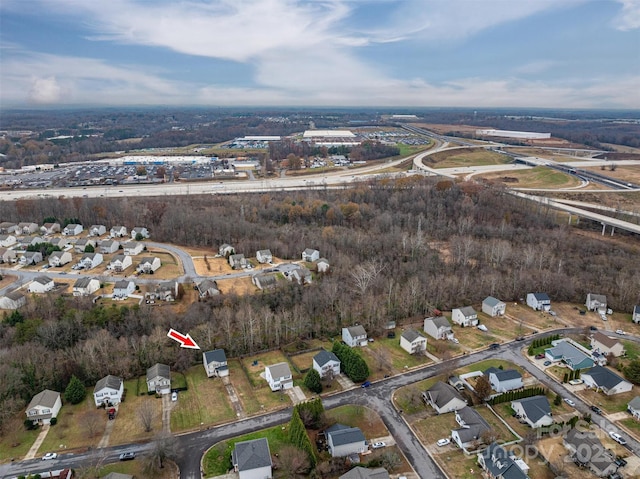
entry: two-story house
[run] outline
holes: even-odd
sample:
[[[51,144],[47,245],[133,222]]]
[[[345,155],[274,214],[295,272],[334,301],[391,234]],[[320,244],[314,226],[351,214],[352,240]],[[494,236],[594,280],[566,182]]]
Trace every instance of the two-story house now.
[[[333,352],[331,352],[323,349],[313,357],[313,367],[319,374],[322,379],[329,376],[334,377],[338,376],[340,373],[341,362]]]
[[[99,247],[99,252],[103,254],[112,254],[117,252],[120,248],[120,244],[118,241],[114,240],[105,240],[100,242]]]
[[[272,461],[267,438],[260,438],[252,440],[236,442],[231,455],[231,460],[234,472],[238,473],[238,479],[272,479]]]
[[[616,337],[610,337],[599,331],[598,331],[591,336],[591,343],[592,351],[596,351],[605,355],[611,355],[617,357],[623,356],[625,353],[625,349],[622,343]]]
[[[166,364],[156,363],[155,365],[147,369],[146,376],[146,380],[148,392],[154,392],[157,394],[167,394],[171,392],[171,380],[170,367]]]
[[[319,251],[315,249],[307,248],[302,253],[302,261],[308,262],[312,262],[316,261],[320,259],[320,253]]]
[[[131,234],[132,238],[136,239],[140,238],[144,239],[149,238],[150,235],[148,229],[145,227],[135,227],[131,230]]]
[[[549,311],[551,308],[551,302],[549,296],[545,293],[528,293],[526,299],[526,304],[533,309],[539,311]]]
[[[74,251],[78,253],[83,253],[87,247],[87,246],[91,246],[95,250],[96,246],[96,242],[92,239],[88,238],[80,238],[75,242],[74,247]]]
[[[265,367],[265,377],[272,391],[278,391],[293,388],[293,383],[292,374],[287,362],[283,362]]]
[[[115,225],[117,226],[113,226],[110,230],[110,237],[115,238],[120,238],[124,237],[128,235],[128,231],[126,227],[121,225]]]
[[[258,250],[256,253],[256,257],[257,261],[261,264],[270,263],[273,261],[273,257],[271,252],[268,248],[263,250]]]
[[[118,404],[121,402],[124,389],[122,378],[111,375],[107,375],[97,382],[94,388],[94,401],[97,408],[104,404],[108,406]]]
[[[130,241],[124,244],[124,253],[128,256],[134,256],[138,255],[143,252],[145,246],[143,242],[137,241]]]
[[[101,236],[105,234],[106,234],[106,226],[104,225],[93,225],[89,228],[89,232],[88,235],[91,236]]]
[[[607,299],[605,295],[590,293],[588,293],[586,299],[585,305],[588,311],[596,311],[601,314],[606,314],[607,310]]]
[[[455,387],[441,381],[438,381],[427,390],[422,393],[423,400],[428,404],[439,414],[443,414],[455,411],[467,406],[467,402],[461,395]]]
[[[82,225],[80,224],[68,224],[68,225],[64,227],[62,234],[66,236],[75,236],[81,234],[84,229]]]
[[[514,411],[517,419],[527,424],[532,428],[537,428],[553,424],[552,411],[548,399],[543,395],[530,397],[511,401],[511,407]]]
[[[116,272],[122,272],[132,265],[132,261],[131,256],[127,256],[120,254],[114,256],[109,264],[108,268]]]
[[[124,299],[126,298],[135,291],[135,284],[133,281],[125,280],[120,280],[115,283],[112,297],[115,299]]]
[[[156,257],[143,257],[137,267],[137,272],[147,274],[152,274],[156,271],[161,267],[161,262],[160,258]]]
[[[478,318],[477,313],[472,306],[465,306],[467,307],[456,308],[452,310],[452,321],[457,324],[463,327],[477,326],[478,322]]]
[[[400,346],[406,351],[410,354],[418,354],[426,350],[427,344],[427,339],[423,336],[417,331],[413,329],[406,329],[402,334],[400,340]]]
[[[482,312],[492,317],[501,316],[505,314],[506,310],[506,304],[495,297],[489,296],[483,300],[482,307]]]
[[[501,393],[519,389],[524,387],[522,376],[517,370],[511,369],[502,370],[498,368],[492,367],[486,370],[484,374],[488,379],[494,391]]]
[[[72,260],[72,256],[70,252],[64,251],[55,251],[49,256],[48,260],[49,266],[53,267],[57,267],[62,266],[71,262]]]
[[[442,316],[435,316],[437,317],[425,318],[424,323],[424,332],[435,339],[441,340],[453,338],[454,335],[452,329],[451,325],[446,317]]]
[[[361,430],[356,427],[352,427],[337,423],[325,430],[325,434],[327,441],[327,446],[332,457],[345,457],[354,454],[358,454],[366,452],[368,448],[365,437]]]
[[[34,396],[27,407],[26,412],[27,419],[28,419],[37,424],[50,424],[51,419],[57,417],[62,405],[60,392],[45,389]]]
[[[81,258],[78,264],[81,269],[89,270],[98,266],[103,263],[103,255],[100,253],[84,253]]]
[[[95,278],[84,277],[78,279],[75,283],[73,287],[73,296],[87,296],[97,291],[100,287],[100,281]]]
[[[366,331],[362,325],[355,325],[355,326],[344,328],[342,328],[342,339],[344,343],[351,347],[362,346],[366,346],[368,341],[367,340],[367,335]]]
[[[53,279],[47,276],[42,275],[37,277],[29,284],[28,291],[30,293],[45,293],[51,291],[55,287]]]
[[[215,349],[207,352],[203,352],[203,363],[207,377],[223,377],[229,375],[229,370],[226,355],[224,349]]]

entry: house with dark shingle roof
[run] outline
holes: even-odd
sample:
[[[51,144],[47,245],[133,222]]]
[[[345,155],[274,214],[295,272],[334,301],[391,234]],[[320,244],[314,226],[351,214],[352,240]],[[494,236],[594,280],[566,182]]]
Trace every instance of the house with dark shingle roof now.
[[[285,389],[289,389],[293,388],[293,383],[292,374],[288,363],[283,362],[265,367],[265,377],[272,391],[279,391]]]
[[[344,343],[351,347],[360,346],[367,346],[367,335],[366,331],[362,325],[356,325],[351,327],[342,328],[342,339]]]
[[[611,450],[604,447],[602,443],[594,433],[579,430],[579,428],[571,428],[563,437],[563,444],[565,448],[569,450],[571,458],[581,467],[586,467],[598,477],[605,477],[616,472],[618,467],[615,463],[616,456]]]
[[[486,370],[484,374],[488,379],[492,387],[495,391],[500,393],[509,391],[519,389],[524,387],[522,376],[517,370],[513,369],[502,370],[502,369],[491,367]]]
[[[492,317],[500,316],[505,314],[506,310],[506,304],[495,297],[489,296],[485,298],[482,304],[482,312]]]
[[[154,392],[157,394],[167,394],[171,392],[171,381],[170,366],[158,363],[147,369],[146,376],[146,381],[148,389],[148,392]]]
[[[236,443],[231,456],[232,464],[235,472],[239,473],[239,479],[272,479],[272,461],[268,442],[266,437],[247,441],[243,441]]]
[[[448,339],[453,338],[453,333],[451,325],[445,316],[437,316],[435,317],[425,318],[423,328],[425,333],[426,333],[435,339]]]
[[[423,400],[428,404],[435,409],[438,414],[443,414],[461,409],[467,406],[467,402],[454,387],[441,381],[438,381],[427,390],[422,393]]]
[[[632,391],[632,384],[621,377],[606,367],[600,366],[594,366],[594,367],[581,373],[581,378],[586,386],[603,392],[607,395],[612,395]]]
[[[256,257],[257,261],[261,264],[270,263],[272,262],[273,258],[271,251],[269,249],[265,249],[263,250],[258,250],[256,253]]]
[[[110,375],[108,375],[97,381],[93,394],[96,407],[100,407],[102,404],[113,405],[120,403],[121,401],[124,389],[122,379],[118,377]]]
[[[616,357],[619,357],[625,354],[625,349],[621,342],[616,338],[610,337],[599,331],[591,336],[591,341],[592,351],[607,355],[612,355]]]
[[[207,352],[203,352],[203,364],[208,378],[209,377],[219,377],[228,376],[229,372],[226,355],[224,349],[215,349]]]
[[[330,374],[334,377],[339,375],[341,363],[337,356],[332,352],[323,349],[313,357],[313,367],[319,374],[321,378],[323,378]]]
[[[50,424],[50,419],[56,417],[62,406],[60,393],[52,390],[45,389],[33,397],[26,410],[26,415],[32,422],[40,424]]]
[[[539,311],[549,311],[551,307],[551,301],[549,297],[546,293],[528,293],[526,299],[526,304],[533,309]]]
[[[476,326],[478,323],[477,313],[472,306],[465,306],[467,307],[456,308],[452,310],[452,321],[457,324],[463,327]]]
[[[465,450],[477,443],[481,443],[483,434],[491,429],[490,425],[487,422],[476,410],[467,406],[455,412],[456,421],[461,427],[452,431],[451,436],[460,448]]]
[[[489,479],[529,479],[527,472],[529,468],[526,463],[511,452],[494,442],[485,449],[477,454],[479,464],[485,472]]]
[[[589,293],[586,298],[585,307],[586,305],[587,310],[592,311],[597,311],[602,314],[605,314],[607,310],[607,299],[605,295]]]
[[[419,353],[426,350],[427,344],[427,339],[423,336],[417,331],[413,329],[406,329],[402,334],[400,340],[400,346],[406,351],[410,354],[414,354]]]
[[[360,429],[356,427],[352,427],[341,424],[335,424],[325,431],[328,447],[332,457],[345,457],[354,454],[362,453],[368,450],[368,446],[364,435]]]
[[[518,419],[527,423],[530,427],[535,428],[551,425],[553,421],[551,408],[548,399],[542,395],[530,397],[511,401],[511,407],[515,412]]]
[[[346,473],[340,476],[339,475],[339,479],[388,479],[390,478],[389,474],[386,469],[381,467],[377,468],[366,468],[357,466]]]
[[[553,362],[563,361],[571,370],[591,368],[594,364],[594,360],[567,340],[556,341],[553,347],[545,349],[545,358]]]

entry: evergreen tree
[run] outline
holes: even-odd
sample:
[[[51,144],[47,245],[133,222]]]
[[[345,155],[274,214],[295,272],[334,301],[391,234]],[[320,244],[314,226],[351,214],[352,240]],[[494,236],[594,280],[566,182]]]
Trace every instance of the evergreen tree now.
[[[72,404],[77,404],[81,402],[85,399],[86,395],[86,389],[83,383],[74,375],[73,375],[70,380],[69,384],[65,390],[64,396],[66,401]]]
[[[307,374],[304,379],[304,385],[311,391],[318,394],[322,392],[321,378],[319,374],[315,369],[311,368]]]

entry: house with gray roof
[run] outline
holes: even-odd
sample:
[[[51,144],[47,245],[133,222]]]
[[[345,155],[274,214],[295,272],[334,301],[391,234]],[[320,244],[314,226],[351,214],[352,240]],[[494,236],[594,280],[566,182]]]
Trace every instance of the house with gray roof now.
[[[57,267],[62,266],[71,262],[73,258],[70,252],[64,251],[55,251],[49,256],[48,260],[49,266],[53,267]]]
[[[554,341],[555,345],[550,348],[545,349],[545,358],[553,362],[557,362],[562,361],[572,370],[591,368],[594,364],[594,360],[567,340]]]
[[[334,377],[339,375],[341,363],[337,356],[332,352],[323,349],[313,357],[313,367],[319,374],[321,378],[325,378],[326,376],[331,375]]]
[[[106,226],[104,225],[91,225],[89,229],[88,237],[89,236],[101,236],[105,234],[106,234]]]
[[[45,275],[41,275],[34,278],[32,282],[28,285],[28,293],[45,293],[51,291],[55,286],[53,279]]]
[[[356,427],[352,427],[341,424],[335,424],[326,430],[325,433],[327,440],[327,444],[332,457],[345,457],[354,454],[359,454],[368,450],[368,446],[364,435],[360,429]]]
[[[432,407],[439,414],[443,414],[461,409],[467,406],[467,402],[454,387],[441,381],[438,381],[427,390],[422,393],[423,400]]]
[[[42,227],[40,227],[40,230],[42,234],[47,235],[51,235],[55,233],[60,233],[61,229],[60,225],[61,224],[53,222],[55,223],[44,223]]]
[[[124,237],[128,235],[128,231],[126,227],[122,225],[115,225],[117,226],[113,226],[110,230],[110,237],[115,238],[117,237],[120,238]]]
[[[240,479],[272,479],[272,461],[268,442],[266,437],[247,441],[243,441],[236,443],[232,452],[231,459],[234,471],[238,473]]]
[[[45,389],[33,397],[26,410],[26,416],[33,422],[39,424],[50,424],[50,419],[56,417],[62,406],[60,393],[52,390]]]
[[[69,224],[63,228],[62,234],[66,236],[70,236],[79,235],[84,229],[82,225],[78,224]]]
[[[400,346],[406,351],[410,354],[418,354],[426,350],[427,344],[427,339],[423,336],[417,331],[413,329],[406,329],[402,334],[400,340]]]
[[[221,294],[216,281],[208,279],[206,279],[201,282],[197,284],[197,289],[199,293],[200,298],[210,297],[215,296]]]
[[[605,393],[605,395],[613,395],[631,391],[633,385],[606,367],[600,366],[594,366],[594,367],[581,373],[581,378],[586,386]]]
[[[150,233],[146,227],[134,227],[131,231],[131,235],[134,239],[138,238],[138,235],[145,239],[150,237]]]
[[[270,263],[273,261],[273,257],[271,252],[268,248],[263,250],[258,250],[256,253],[256,257],[257,261],[261,264]]]
[[[451,325],[446,317],[442,316],[437,316],[435,317],[425,318],[423,328],[425,333],[426,333],[435,339],[441,339],[443,340],[453,338],[454,335],[452,329]]]
[[[15,263],[16,261],[16,256],[17,258],[16,252],[12,249],[11,249],[4,247],[0,247],[0,263]]]
[[[171,392],[171,380],[170,367],[167,365],[158,363],[147,369],[146,376],[146,381],[148,389],[148,392],[154,392],[157,394],[167,394]]]
[[[500,316],[505,314],[506,310],[506,304],[495,297],[489,296],[483,300],[482,307],[482,312],[492,317]]]
[[[0,297],[0,309],[9,309],[13,310],[18,309],[26,304],[26,297],[20,291],[17,290],[6,293],[4,296]]]
[[[120,242],[115,240],[104,240],[99,243],[99,252],[103,254],[112,254],[117,252],[120,248]]]
[[[543,395],[530,397],[511,401],[511,407],[515,412],[518,419],[522,422],[527,423],[530,427],[535,428],[551,425],[553,421],[551,408],[547,397]]]
[[[604,355],[611,355],[617,357],[623,356],[625,353],[625,349],[622,343],[616,337],[610,337],[599,331],[597,331],[592,335],[590,339],[593,352],[598,352]]]
[[[274,274],[262,273],[259,273],[252,275],[252,282],[258,289],[262,290],[275,288],[277,285],[277,276]]]
[[[215,349],[207,352],[203,352],[203,364],[208,378],[209,377],[221,377],[228,376],[229,372],[227,360],[225,352],[223,349]]]
[[[529,479],[527,472],[529,469],[528,465],[521,459],[516,456],[511,452],[501,446],[496,442],[494,442],[485,449],[477,454],[478,463],[485,472],[489,479]]]
[[[478,322],[477,312],[470,306],[465,306],[467,307],[456,308],[452,310],[452,321],[457,324],[463,327],[477,326]]]
[[[637,396],[629,402],[627,407],[627,411],[636,419],[640,419],[640,396]]]
[[[615,462],[616,456],[612,451],[604,446],[595,433],[588,431],[584,431],[580,428],[573,428],[563,435],[563,445],[569,451],[571,459],[579,466],[587,468],[598,477],[606,477],[616,472],[618,467]]]
[[[362,346],[366,346],[368,341],[367,340],[367,335],[366,331],[362,325],[357,325],[349,327],[342,328],[342,339],[344,343],[351,347]]]
[[[244,256],[244,254],[233,254],[229,256],[228,261],[232,269],[239,269],[246,268],[248,264],[249,264],[247,260]]]
[[[37,224],[32,222],[22,222],[18,224],[18,228],[20,229],[22,234],[29,235],[37,232],[39,228]]]
[[[320,255],[319,251],[315,249],[307,248],[302,253],[301,257],[302,261],[309,262],[313,262],[319,259],[320,259]]]
[[[476,410],[468,406],[466,406],[455,412],[456,421],[461,427],[451,431],[451,438],[456,442],[461,449],[466,450],[478,443],[482,443],[482,435],[491,429],[490,425],[486,421]]]
[[[80,238],[75,242],[74,247],[74,251],[78,253],[81,253],[85,252],[86,247],[90,245],[91,247],[96,248],[96,243],[93,239],[87,238]]]
[[[15,245],[17,242],[17,237],[13,235],[7,234],[5,235],[0,235],[0,246],[5,247],[9,247]]]
[[[97,291],[100,287],[100,282],[97,278],[83,277],[77,280],[74,284],[73,289],[73,296],[86,296],[92,294]]]
[[[112,296],[113,299],[125,299],[131,294],[135,291],[135,282],[128,280],[118,280],[114,285]]]
[[[549,296],[545,293],[528,293],[526,299],[526,304],[533,309],[539,311],[549,311],[551,308],[551,302]]]
[[[517,370],[513,369],[502,370],[502,369],[492,367],[485,370],[484,375],[488,378],[493,390],[499,393],[505,392],[522,388],[524,387],[522,376]]]
[[[19,263],[23,265],[34,265],[39,263],[43,261],[43,257],[41,251],[26,251],[20,258]]]
[[[102,404],[113,405],[120,403],[121,401],[124,389],[122,378],[110,375],[107,375],[98,381],[94,389],[94,400],[96,407],[100,407]]]
[[[272,391],[279,391],[293,388],[293,383],[292,374],[288,363],[283,362],[265,367],[265,377]]]
[[[358,466],[352,469],[343,475],[339,476],[339,479],[388,479],[390,478],[389,474],[386,469],[381,467],[375,468],[366,468]]]
[[[588,293],[586,299],[585,305],[588,311],[596,311],[601,314],[606,314],[607,308],[607,299],[605,295],[590,293]]]

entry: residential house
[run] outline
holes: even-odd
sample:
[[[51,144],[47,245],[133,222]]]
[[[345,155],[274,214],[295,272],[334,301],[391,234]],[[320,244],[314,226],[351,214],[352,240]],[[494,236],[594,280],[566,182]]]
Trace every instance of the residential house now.
[[[152,289],[145,294],[145,298],[149,300],[157,300],[170,302],[175,301],[178,296],[178,290],[179,286],[176,281],[165,281],[157,285]]]
[[[321,258],[315,262],[316,266],[316,269],[318,273],[325,273],[329,271],[330,267],[328,260],[324,258]]]
[[[636,420],[640,420],[640,396],[637,396],[628,403],[627,410]]]
[[[144,239],[149,238],[150,235],[148,229],[145,227],[134,227],[131,231],[131,237],[135,239],[136,239],[140,237]]]
[[[197,284],[197,289],[201,298],[210,297],[215,296],[221,294],[216,281],[207,279]]]
[[[57,238],[52,238],[47,241],[52,245],[57,247],[61,250],[62,250],[71,242],[65,237],[55,237]]]
[[[7,309],[14,310],[18,309],[26,304],[26,297],[19,291],[16,290],[11,292],[6,293],[4,296],[0,297],[0,309]]]
[[[146,376],[146,380],[148,392],[154,392],[157,394],[167,394],[171,392],[171,380],[170,367],[166,364],[156,363],[155,365],[147,369]]]
[[[39,243],[43,243],[44,241],[41,237],[37,236],[26,236],[22,238],[21,237],[19,244],[20,247],[24,249],[37,244]]]
[[[100,281],[95,278],[84,277],[78,279],[75,283],[73,287],[73,296],[85,296],[90,295],[96,292],[100,287]]]
[[[607,300],[605,295],[590,293],[588,293],[586,299],[585,305],[588,311],[596,311],[601,314],[605,314],[607,311]]]
[[[273,259],[271,251],[268,249],[264,249],[266,250],[258,250],[256,253],[256,257],[257,261],[261,264],[270,263],[272,263]]]
[[[96,246],[96,242],[92,239],[88,238],[80,238],[75,242],[74,249],[77,253],[84,253],[87,246],[91,246],[95,250]]]
[[[0,233],[5,234],[9,234],[16,233],[14,234],[19,234],[21,233],[17,230],[19,229],[17,224],[10,222],[1,222],[0,225]]]
[[[424,332],[435,339],[450,339],[454,336],[451,325],[446,317],[442,316],[437,316],[435,317],[425,318],[424,323]]]
[[[0,247],[0,263],[15,263],[16,261],[16,253],[14,250],[3,247]]]
[[[499,393],[505,392],[522,388],[524,387],[522,376],[517,370],[512,369],[502,370],[498,368],[490,367],[483,373],[488,378],[493,390]]]
[[[128,231],[126,227],[121,225],[116,225],[116,226],[111,227],[109,236],[113,238],[120,238],[124,237],[128,235]]]
[[[526,304],[530,307],[535,310],[544,311],[549,311],[551,308],[551,302],[549,296],[545,293],[528,293],[526,299]]]
[[[492,317],[501,316],[505,314],[506,310],[506,304],[498,299],[491,296],[486,297],[482,304],[482,312]]]
[[[553,362],[563,361],[570,369],[574,370],[591,368],[594,364],[594,360],[567,340],[561,340],[559,341],[554,341],[555,345],[550,348],[545,349],[545,358]]]
[[[28,291],[30,293],[45,293],[51,291],[54,287],[54,283],[53,279],[47,276],[42,275],[37,277],[29,284]]]
[[[33,397],[26,409],[26,416],[33,422],[39,424],[50,424],[50,420],[57,417],[62,405],[60,392],[45,389]]]
[[[586,386],[603,392],[607,395],[613,395],[631,391],[633,385],[606,367],[600,366],[594,366],[594,367],[581,373],[581,378]]]
[[[439,414],[444,414],[461,409],[467,406],[466,400],[461,396],[457,389],[450,385],[441,381],[438,381],[427,390],[422,393],[423,400],[432,407]]]
[[[362,325],[355,325],[355,326],[344,328],[342,328],[342,339],[344,343],[351,347],[362,346],[367,345],[367,335],[366,331]]]
[[[530,427],[535,428],[552,425],[553,421],[551,408],[548,400],[545,395],[541,395],[515,400],[511,402],[511,407],[515,412],[518,419],[522,422],[526,422]]]
[[[625,354],[625,350],[623,344],[617,339],[613,337],[610,337],[599,331],[591,336],[591,343],[592,351],[601,353],[601,354],[619,357]]]
[[[455,412],[456,421],[461,427],[452,431],[451,437],[461,449],[465,450],[482,442],[482,438],[483,434],[492,428],[481,415],[473,408],[466,406]]]
[[[156,271],[161,267],[161,262],[160,258],[156,257],[143,257],[137,267],[137,270],[139,273],[152,274]]]
[[[262,290],[274,288],[277,284],[277,276],[274,274],[257,273],[257,274],[252,275],[252,282],[258,289]]]
[[[203,352],[203,363],[207,377],[223,377],[229,375],[229,370],[226,355],[224,349],[215,349],[207,352]]]
[[[18,224],[18,227],[21,233],[26,235],[30,235],[37,232],[39,229],[38,225],[36,223],[28,222],[22,222]]]
[[[64,251],[55,251],[49,256],[48,260],[49,266],[53,267],[57,267],[62,266],[71,262],[72,260],[72,256],[70,252]]]
[[[78,224],[69,224],[63,228],[62,234],[66,236],[73,236],[81,234],[84,229],[82,225]]]
[[[235,254],[235,249],[230,245],[225,243],[219,247],[219,255],[226,258],[230,256],[231,255]]]
[[[312,262],[316,261],[320,259],[320,254],[318,250],[307,248],[302,253],[302,261],[311,262]]]
[[[108,268],[116,272],[122,272],[132,265],[132,261],[131,256],[127,256],[120,254],[114,256],[109,264]]]
[[[400,346],[406,351],[410,354],[416,354],[426,350],[427,344],[427,339],[423,336],[417,331],[413,329],[406,329],[402,334],[400,340]]]
[[[61,228],[59,223],[55,222],[53,223],[44,223],[44,224],[40,229],[41,233],[44,235],[50,235],[61,232]]]
[[[516,456],[511,452],[501,446],[496,442],[494,442],[482,451],[477,453],[477,459],[478,465],[485,471],[487,479],[529,479],[527,472],[529,468],[524,461]]]
[[[139,254],[143,252],[145,248],[145,244],[141,242],[131,241],[124,244],[124,253],[125,255],[134,256]]]
[[[477,313],[472,306],[465,306],[467,307],[457,308],[453,309],[452,314],[452,321],[457,324],[463,327],[476,326],[478,323]]]
[[[238,475],[239,479],[272,479],[272,461],[268,443],[266,437],[252,440],[237,442],[232,452],[231,459],[234,470]]]
[[[94,389],[94,401],[97,408],[104,404],[108,406],[118,404],[121,402],[124,389],[122,378],[110,375],[107,375],[98,381]]]
[[[358,466],[352,469],[343,475],[339,476],[339,479],[388,479],[390,478],[389,474],[386,469],[381,467],[375,468],[366,468]]]
[[[322,379],[329,376],[334,377],[338,376],[340,373],[341,362],[333,352],[323,349],[313,357],[312,366],[319,374]]]
[[[563,446],[570,452],[570,456],[577,465],[587,468],[598,477],[606,477],[616,472],[618,467],[615,462],[616,456],[610,449],[605,448],[594,432],[585,431],[580,428],[573,428],[563,435]]]
[[[120,244],[118,241],[114,240],[104,240],[106,241],[101,241],[99,244],[99,252],[103,254],[112,254],[117,252],[120,248]]]
[[[34,265],[39,263],[43,261],[42,253],[38,251],[26,251],[20,258],[19,263],[25,265]]]
[[[112,297],[115,299],[124,299],[126,298],[135,291],[135,284],[133,281],[125,280],[120,280],[115,283]]]
[[[272,391],[276,391],[293,388],[292,374],[287,362],[282,362],[265,367],[265,377]]]
[[[6,248],[15,245],[17,242],[17,237],[12,234],[2,234],[4,235],[0,235],[0,246]]]
[[[309,269],[303,266],[300,266],[292,271],[290,275],[286,278],[290,281],[294,280],[299,284],[310,284],[312,281],[312,275]]]
[[[88,237],[89,236],[101,236],[105,234],[106,234],[106,226],[104,225],[92,225],[89,229]]]
[[[327,445],[332,457],[344,457],[365,452],[369,449],[364,435],[360,429],[356,427],[352,427],[337,423],[325,430],[325,434],[327,441]]]
[[[244,256],[244,254],[233,254],[228,257],[229,264],[232,268],[233,269],[241,269],[246,267],[248,263]]]
[[[78,264],[82,269],[88,270],[96,267],[103,263],[103,255],[97,252],[95,253],[84,253],[81,258]]]
[[[632,314],[632,321],[637,324],[638,323],[640,323],[640,305],[635,305]]]

